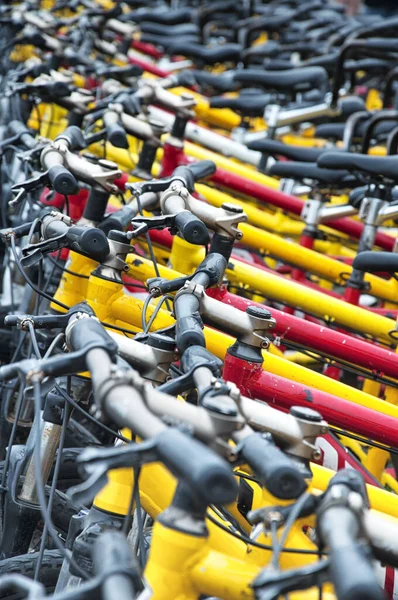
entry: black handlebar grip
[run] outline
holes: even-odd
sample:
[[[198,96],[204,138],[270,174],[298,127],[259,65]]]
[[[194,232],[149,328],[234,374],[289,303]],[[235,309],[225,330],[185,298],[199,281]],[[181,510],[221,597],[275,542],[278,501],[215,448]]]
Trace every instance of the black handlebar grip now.
[[[113,123],[105,126],[107,140],[115,147],[124,149],[128,149],[129,145],[126,133],[123,127],[120,123]]]
[[[69,172],[64,166],[60,165],[53,165],[48,171],[48,175],[52,186],[55,191],[61,194],[65,195],[69,195],[77,193],[78,189],[78,185],[76,180],[72,173]]]
[[[57,141],[63,139],[67,141],[70,151],[83,150],[87,145],[84,136],[80,128],[74,125],[68,127],[60,134],[56,138]]]
[[[216,172],[216,165],[213,161],[209,160],[203,160],[195,163],[189,164],[188,168],[194,176],[194,181],[196,182],[202,179],[204,179],[212,175]]]
[[[379,252],[365,251],[358,254],[353,261],[353,268],[366,272],[383,272],[394,273],[398,272],[398,255],[390,252]]]
[[[214,162],[209,160],[202,160],[204,161],[199,161],[188,166],[180,166],[175,169],[172,176],[180,177],[185,183],[187,189],[192,192],[194,188],[194,183],[198,181],[214,174],[216,170],[216,166]]]
[[[358,527],[356,517],[348,507],[330,507],[325,513],[318,518],[318,528],[324,541],[329,549],[330,563],[330,571],[331,580],[335,588],[336,595],[339,600],[386,600],[386,597],[378,582],[372,565],[371,558],[366,549],[356,538]]]
[[[68,83],[60,81],[56,81],[49,84],[45,86],[45,89],[53,96],[59,98],[70,96],[71,92],[71,90]]]
[[[130,224],[131,220],[136,214],[136,209],[130,205],[126,205],[122,207],[122,208],[106,217],[98,227],[107,235],[111,230],[123,231],[127,229]]]
[[[94,544],[93,555],[95,572],[101,576],[102,583],[101,586],[101,596],[103,600],[112,600],[115,598],[122,598],[125,600],[134,600],[140,588],[135,586],[135,582],[140,580],[139,575],[139,567],[131,551],[131,549],[125,535],[118,531],[106,531],[98,536]]]
[[[306,490],[307,486],[304,477],[290,458],[281,450],[277,448],[270,437],[255,433],[245,438],[239,445],[240,454],[253,470],[256,476],[260,478],[266,489],[276,497],[282,499],[296,499]]]
[[[29,149],[33,149],[36,145],[36,141],[34,136],[28,128],[21,122],[17,120],[13,120],[8,123],[8,130],[10,135],[14,136],[18,135],[25,146]]]
[[[70,331],[68,338],[68,345],[75,351],[85,349],[100,348],[106,351],[115,352],[117,351],[117,344],[114,342],[105,329],[96,319],[90,318],[84,318],[76,321]]]
[[[93,260],[100,262],[103,262],[109,254],[110,250],[109,243],[105,233],[99,229],[94,227],[86,227],[72,226],[67,233],[67,237],[70,249],[87,256]]]
[[[210,239],[208,230],[205,224],[188,210],[184,210],[176,215],[175,225],[185,240],[190,243],[198,245],[206,245],[209,243]]]
[[[182,482],[186,484],[193,495],[197,495],[205,504],[226,504],[234,501],[237,494],[237,485],[230,466],[224,460],[203,444],[174,428],[167,428],[157,436],[157,452],[160,459],[171,472]]]

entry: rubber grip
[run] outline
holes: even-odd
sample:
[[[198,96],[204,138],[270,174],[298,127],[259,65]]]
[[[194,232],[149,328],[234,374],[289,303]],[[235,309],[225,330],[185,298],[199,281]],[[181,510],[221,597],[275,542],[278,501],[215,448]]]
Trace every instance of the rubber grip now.
[[[70,151],[81,150],[85,148],[87,144],[86,143],[82,132],[80,128],[74,125],[70,125],[63,132],[56,137],[56,141],[63,139],[67,141]]]
[[[293,462],[283,451],[276,447],[272,440],[256,432],[244,439],[239,445],[240,454],[252,469],[256,476],[260,478],[266,489],[276,497],[282,499],[294,499],[299,497],[306,489],[307,485],[303,476]]]
[[[123,127],[118,123],[113,123],[105,126],[106,131],[106,139],[114,146],[118,148],[128,149],[129,145],[126,133]]]
[[[122,207],[122,208],[106,217],[98,227],[107,235],[111,230],[123,231],[127,229],[131,222],[131,220],[136,214],[136,209],[131,206],[127,205]]]
[[[13,120],[8,123],[8,130],[10,135],[13,136],[18,135],[23,143],[27,148],[31,149],[36,146],[36,143],[34,135],[32,135],[31,131],[21,122],[17,120]]]
[[[216,169],[216,166],[214,162],[209,160],[202,160],[204,161],[199,161],[188,166],[180,166],[175,169],[173,173],[173,177],[179,177],[183,180],[185,184],[187,189],[192,192],[194,188],[194,183],[215,173]]]
[[[208,244],[210,240],[209,233],[205,224],[189,211],[184,210],[177,214],[175,221],[175,224],[178,230],[187,242],[198,245],[204,245]]]
[[[168,428],[157,436],[157,451],[160,459],[169,470],[181,481],[187,485],[192,493],[198,495],[207,504],[226,504],[234,501],[237,494],[237,485],[230,466],[220,457],[211,450],[196,440],[189,437],[177,429],[173,428]]]
[[[182,355],[189,346],[205,346],[205,340],[201,325],[194,316],[183,316],[185,317],[178,318],[176,324],[176,342],[179,351]]]
[[[100,262],[104,262],[110,251],[109,242],[104,232],[97,228],[91,227],[86,227],[72,226],[69,230],[66,237],[69,243],[70,249],[87,256],[93,260]]]
[[[101,324],[96,320],[92,318],[86,318],[75,321],[69,335],[68,343],[73,350],[76,351],[86,348],[92,348],[97,347],[106,350],[110,348],[114,349],[115,345],[117,347],[115,343]]]
[[[64,166],[60,165],[53,165],[48,171],[48,175],[52,186],[55,191],[61,194],[65,195],[69,195],[77,193],[78,189],[78,185],[76,180],[72,173],[69,172]]]
[[[71,92],[69,85],[65,82],[60,81],[56,81],[45,86],[45,89],[47,89],[49,94],[50,94],[54,97],[59,98],[70,96]]]
[[[386,600],[386,597],[378,582],[369,559],[365,554],[364,549],[357,544],[352,546],[343,548],[339,547],[338,551],[332,553],[332,558],[330,570],[331,579],[335,588],[337,597],[341,600]]]
[[[102,583],[101,588],[101,597],[105,600],[112,600],[115,598],[122,598],[125,600],[134,600],[140,588],[134,585],[136,580],[140,581],[140,570],[136,560],[132,553],[131,549],[125,535],[119,531],[106,531],[97,537],[94,543],[93,555],[95,572],[101,576]]]
[[[194,181],[196,182],[202,179],[204,179],[212,175],[216,172],[216,165],[213,161],[209,160],[203,160],[195,163],[189,164],[188,168],[194,176]]]

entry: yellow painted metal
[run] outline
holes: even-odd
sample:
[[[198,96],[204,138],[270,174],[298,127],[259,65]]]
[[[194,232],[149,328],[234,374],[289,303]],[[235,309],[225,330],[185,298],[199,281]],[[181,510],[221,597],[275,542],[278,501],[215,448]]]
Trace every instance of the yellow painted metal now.
[[[316,388],[369,408],[376,410],[384,414],[392,415],[398,418],[398,408],[370,395],[337,381],[288,361],[284,358],[268,352],[263,354],[264,360],[263,366],[266,371],[292,380],[302,384]],[[233,342],[232,338],[215,330],[205,328],[205,334],[209,349],[219,357],[223,358],[227,349]],[[142,280],[156,276],[152,263],[146,259],[129,257],[130,272],[133,277]],[[117,307],[117,317],[125,321],[132,312],[129,308],[129,299],[120,298],[116,303]],[[180,272],[159,266],[160,276],[171,279],[181,276]]]
[[[331,321],[352,329],[355,323],[355,330],[385,341],[392,343],[391,333],[395,332],[395,322],[391,320],[361,308],[349,304],[339,299],[334,298],[295,282],[287,280],[276,274],[258,269],[252,265],[244,264],[235,259],[231,259],[226,271],[226,275],[231,282],[237,284],[242,283],[261,293],[266,297],[319,317],[327,322]],[[320,260],[326,257],[318,255]]]
[[[194,98],[196,102],[194,109],[196,116],[200,119],[211,125],[225,129],[230,130],[238,126],[241,120],[239,116],[230,109],[211,109],[209,106],[209,100],[203,96],[186,88],[179,87],[168,90],[178,96],[182,94],[188,94]]]
[[[368,484],[367,489],[371,507],[376,511],[395,518],[398,518],[398,496],[395,495],[387,491]],[[334,476],[335,472],[319,465],[311,464],[311,469],[313,474],[312,487],[320,490],[324,490],[326,489],[331,478]]]
[[[319,253],[286,240],[281,240],[279,236],[261,230],[246,223],[241,223],[240,228],[243,234],[243,242],[249,246],[265,251],[272,256],[306,271],[308,271],[341,285],[344,281],[342,275],[345,278],[350,275],[353,268],[327,256],[321,255]],[[395,279],[387,280],[377,277],[373,275],[367,274],[364,279],[370,284],[370,293],[380,298],[393,302],[398,300],[398,283]]]
[[[199,160],[213,160],[218,167],[232,172],[274,189],[279,189],[279,181],[273,178],[251,169],[244,165],[215,153],[189,142],[184,142],[184,150],[187,155],[198,159]]]

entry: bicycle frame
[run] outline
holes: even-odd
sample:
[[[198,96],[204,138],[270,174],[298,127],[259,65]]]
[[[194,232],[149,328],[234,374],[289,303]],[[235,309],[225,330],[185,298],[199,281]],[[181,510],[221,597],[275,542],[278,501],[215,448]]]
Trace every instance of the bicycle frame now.
[[[144,575],[155,598],[161,599],[171,597],[193,599],[200,594],[217,594],[229,599],[251,598],[250,583],[258,573],[259,569],[270,560],[271,552],[257,548],[250,548],[243,542],[233,538],[211,521],[205,520],[209,532],[202,536],[197,533],[193,536],[187,531],[183,532],[169,524],[165,525],[156,520],[153,532],[150,556]],[[143,466],[140,479],[140,500],[145,511],[153,518],[157,518],[170,504],[177,483],[162,465],[155,464]],[[109,482],[94,500],[95,509],[114,514],[126,515],[134,479],[132,469],[120,469],[109,472]],[[236,503],[226,508],[248,534],[252,530],[246,518],[247,511],[261,507],[290,503],[285,501],[280,502],[257,484],[249,480],[241,480],[251,491],[246,497],[250,498],[243,512]],[[315,549],[303,531],[304,525],[314,527],[313,517],[298,520],[288,537],[286,547]],[[398,511],[398,499],[386,492],[368,485],[372,508],[383,512],[391,495],[394,506],[388,505],[387,514],[394,514],[394,510]],[[314,477],[311,488],[325,490],[333,472],[313,464]],[[301,554],[288,555],[281,553],[281,568],[300,567],[315,559]],[[207,568],[208,559],[218,566],[217,557],[228,571],[233,568],[227,582],[219,578],[219,571]],[[254,539],[263,544],[270,544],[270,537],[262,533]],[[220,516],[214,512],[213,517],[222,523]],[[311,598],[311,595],[297,598]]]
[[[265,363],[261,376],[265,378],[264,385],[272,386],[276,376],[288,376],[284,383],[292,389],[291,380],[295,381],[296,405],[304,398],[308,404],[308,393],[312,396],[314,406],[337,407],[333,412],[331,408],[325,417],[338,426],[393,446],[398,446],[398,433],[396,429],[396,420],[398,416],[398,408],[332,379],[285,360],[268,352],[264,355]],[[71,306],[84,299],[92,306],[100,320],[135,331],[141,330],[142,301],[125,294],[120,284],[102,279],[90,274],[95,263],[71,253],[70,269],[77,273],[90,276],[89,280],[75,277],[66,273],[54,298]],[[224,359],[227,349],[234,342],[232,337],[207,327],[205,331],[208,349],[218,357]],[[140,257],[128,255],[129,274],[136,280],[143,281],[156,275],[153,265],[148,261]],[[160,310],[154,324],[156,328],[169,327],[174,320],[164,311]],[[182,275],[181,273],[159,266],[160,276],[172,279]],[[155,310],[150,308],[148,314]],[[52,306],[58,311],[57,305]]]

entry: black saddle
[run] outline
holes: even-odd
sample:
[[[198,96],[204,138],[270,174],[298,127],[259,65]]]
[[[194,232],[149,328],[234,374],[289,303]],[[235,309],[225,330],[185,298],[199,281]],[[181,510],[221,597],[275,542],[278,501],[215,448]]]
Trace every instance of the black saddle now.
[[[168,48],[168,52],[169,52],[175,55],[180,54],[194,60],[194,62],[200,62],[206,65],[213,65],[218,63],[229,62],[237,63],[241,60],[242,47],[238,44],[227,44],[211,47],[204,46],[196,43],[190,43],[175,41]]]
[[[235,81],[240,83],[243,87],[256,87],[285,92],[298,92],[309,91],[315,87],[319,88],[326,87],[328,82],[328,77],[326,71],[320,67],[305,67],[295,69],[276,71],[264,71],[252,69],[237,71],[234,77]]]
[[[163,36],[150,33],[142,33],[140,39],[142,42],[151,44],[162,47],[166,51],[169,53],[174,53],[173,47],[175,43],[175,36]],[[200,41],[199,36],[195,35],[185,35],[180,37],[180,43],[189,46],[194,44]]]
[[[398,183],[398,156],[375,156],[344,152],[325,152],[319,158],[317,162],[318,166],[323,169],[328,169],[335,170],[344,169],[350,172],[359,172],[365,175],[369,175],[378,179],[385,178]]]
[[[331,123],[325,123],[318,126],[315,131],[315,137],[323,138],[337,141],[343,139],[345,128],[345,123],[339,123],[333,122]],[[383,137],[387,135],[396,127],[396,123],[393,123],[386,121],[377,124],[373,132],[373,137],[376,138],[379,136]],[[362,122],[355,128],[354,137],[356,139],[362,139],[368,125],[368,119],[367,121]]]
[[[311,180],[329,188],[338,189],[350,189],[356,187],[362,183],[359,179],[351,174],[342,167],[338,170],[333,170],[325,168],[320,168],[317,164],[300,162],[277,162],[268,169],[268,174],[284,178],[293,179],[299,181]]]
[[[290,159],[290,160],[308,163],[315,163],[321,154],[326,151],[324,148],[313,148],[300,146],[288,145],[280,141],[268,139],[261,140],[256,140],[248,143],[247,147],[252,150],[261,152],[275,157],[280,156]]]
[[[143,33],[153,34],[162,36],[166,37],[175,36],[178,38],[180,36],[195,36],[200,37],[201,33],[199,29],[195,24],[191,23],[171,24],[163,24],[148,22],[142,22],[140,25],[140,31]]]
[[[394,273],[398,272],[398,254],[390,252],[381,252],[365,251],[358,254],[354,259],[353,264],[353,268],[366,272],[383,272]]]
[[[211,88],[218,92],[224,93],[232,91],[236,91],[240,87],[238,83],[234,82],[234,77],[235,71],[230,70],[219,74],[215,74],[200,70],[191,70],[186,72],[192,76],[197,85],[204,87]]]
[[[190,22],[193,14],[192,8],[171,9],[168,7],[166,11],[164,8],[157,9],[157,8],[138,10],[121,15],[120,20],[128,22],[140,23],[144,21],[169,25],[181,24]]]
[[[237,112],[244,116],[251,117],[262,117],[266,106],[270,101],[270,94],[246,93],[236,97],[213,97],[210,101],[210,108],[228,108]]]

